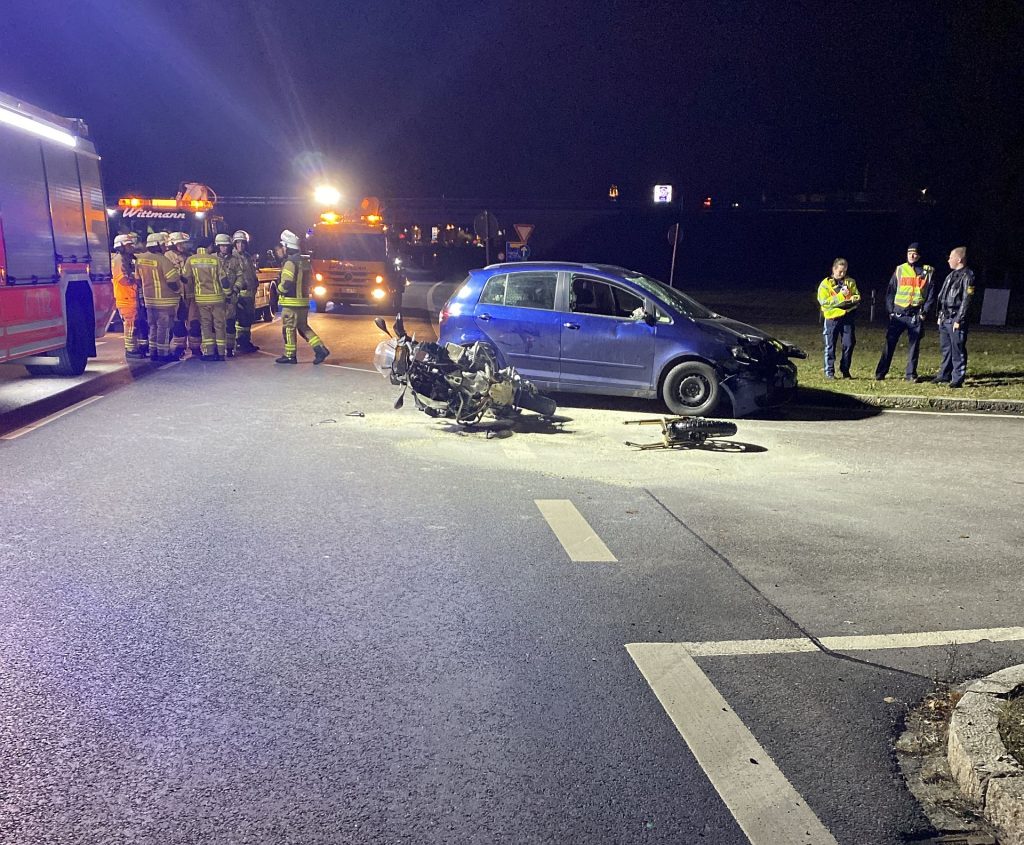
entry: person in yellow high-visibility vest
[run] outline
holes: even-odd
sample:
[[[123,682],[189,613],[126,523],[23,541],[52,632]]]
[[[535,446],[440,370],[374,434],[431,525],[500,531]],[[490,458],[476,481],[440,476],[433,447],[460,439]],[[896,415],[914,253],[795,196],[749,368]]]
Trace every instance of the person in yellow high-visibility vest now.
[[[280,364],[297,364],[297,335],[301,335],[309,344],[314,353],[314,364],[321,364],[331,353],[319,337],[308,325],[309,293],[311,270],[308,258],[300,254],[298,236],[288,230],[281,232],[281,244],[285,250],[278,289],[282,315],[284,354],[274,361]]]
[[[227,341],[226,324],[227,302],[231,285],[224,262],[216,255],[208,254],[205,248],[201,248],[186,260],[184,267],[185,283],[192,288],[192,300],[197,308],[201,333],[201,356],[204,361],[223,361],[227,359]]]
[[[844,379],[852,378],[851,371],[852,356],[856,341],[854,313],[861,300],[855,279],[848,276],[848,261],[843,258],[836,258],[832,267],[832,273],[819,284],[817,296],[824,320],[823,334],[824,344],[824,374],[827,379],[835,379],[836,342],[841,336],[843,349],[840,361],[840,372]]]
[[[148,313],[150,354],[153,361],[166,361],[177,360],[178,356],[171,354],[170,341],[171,327],[174,321],[180,299],[180,271],[163,252],[161,247],[166,241],[167,233],[158,232],[148,235],[145,251],[136,256],[136,271],[141,283]]]
[[[896,347],[902,334],[907,333],[908,351],[905,380],[916,383],[920,344],[923,333],[925,318],[935,300],[935,289],[931,282],[933,271],[931,266],[919,263],[919,245],[915,242],[907,247],[907,261],[896,268],[889,282],[886,297],[886,302],[889,321],[884,346],[875,371],[875,380],[883,380],[888,373]]]

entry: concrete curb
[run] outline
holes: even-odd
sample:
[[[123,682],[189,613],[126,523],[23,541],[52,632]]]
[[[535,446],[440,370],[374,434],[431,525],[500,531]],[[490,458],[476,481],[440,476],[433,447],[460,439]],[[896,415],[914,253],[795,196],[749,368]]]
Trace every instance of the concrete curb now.
[[[918,409],[952,411],[970,411],[1019,414],[1024,415],[1024,400],[998,399],[977,399],[942,396],[877,395],[867,394],[829,394],[822,391],[815,391],[815,395],[810,396],[805,392],[798,393],[795,404],[805,404],[817,407],[833,407],[845,410],[858,406],[863,407],[902,409]]]
[[[984,816],[998,831],[1002,845],[1024,845],[1024,768],[1007,752],[997,728],[1000,707],[1011,695],[1024,689],[1024,664],[999,671],[971,684],[954,710],[950,721],[947,749],[947,757],[953,777],[964,794],[981,806]]]

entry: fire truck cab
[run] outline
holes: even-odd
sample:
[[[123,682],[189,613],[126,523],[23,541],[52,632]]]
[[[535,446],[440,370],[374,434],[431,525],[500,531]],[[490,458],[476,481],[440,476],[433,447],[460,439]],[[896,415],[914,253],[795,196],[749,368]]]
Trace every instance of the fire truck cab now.
[[[346,215],[331,211],[322,213],[320,219],[307,233],[306,248],[310,256],[313,275],[312,297],[319,310],[326,310],[328,303],[343,304],[371,304],[396,310],[400,304],[401,288],[394,266],[386,227],[381,216],[379,202],[369,197],[362,200],[360,215]]]
[[[223,217],[216,212],[217,195],[210,187],[199,183],[182,182],[175,197],[147,197],[132,195],[119,198],[117,208],[110,210],[112,234],[125,234],[134,231],[144,244],[147,235],[153,232],[187,232],[194,244],[208,246],[217,234],[228,232]]]
[[[101,185],[99,158],[83,121],[53,114],[0,92],[0,363],[22,363],[34,374],[78,375],[84,371],[88,358],[96,356],[96,339],[103,336],[114,308],[106,208]]]

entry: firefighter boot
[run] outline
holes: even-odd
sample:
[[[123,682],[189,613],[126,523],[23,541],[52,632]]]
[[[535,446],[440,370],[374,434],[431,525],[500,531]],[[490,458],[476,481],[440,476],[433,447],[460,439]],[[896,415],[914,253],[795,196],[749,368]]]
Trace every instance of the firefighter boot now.
[[[314,349],[314,353],[315,357],[313,362],[316,366],[321,363],[330,356],[330,350],[325,345],[319,344]]]
[[[282,356],[275,359],[275,363],[282,364],[297,364],[297,357],[295,356],[282,355]]]

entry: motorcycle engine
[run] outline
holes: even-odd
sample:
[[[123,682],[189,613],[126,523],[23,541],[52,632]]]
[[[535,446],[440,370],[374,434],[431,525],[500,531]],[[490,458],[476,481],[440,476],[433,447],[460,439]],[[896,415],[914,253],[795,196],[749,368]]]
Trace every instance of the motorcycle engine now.
[[[473,396],[479,396],[484,395],[488,392],[489,380],[485,374],[480,372],[462,372],[462,378],[461,389]]]
[[[511,382],[496,382],[490,385],[489,394],[492,401],[495,405],[503,406],[507,406],[512,404],[514,400],[514,388]]]

